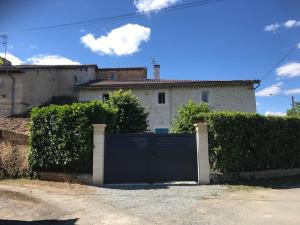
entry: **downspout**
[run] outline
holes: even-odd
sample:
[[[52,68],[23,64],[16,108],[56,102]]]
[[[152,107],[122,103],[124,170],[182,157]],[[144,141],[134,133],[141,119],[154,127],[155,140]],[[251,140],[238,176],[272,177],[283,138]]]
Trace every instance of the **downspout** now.
[[[16,80],[15,82],[15,77],[9,73],[8,67],[7,69],[7,76],[8,76],[12,79],[12,83],[11,98],[11,115],[14,115],[14,111],[15,99],[15,84]]]

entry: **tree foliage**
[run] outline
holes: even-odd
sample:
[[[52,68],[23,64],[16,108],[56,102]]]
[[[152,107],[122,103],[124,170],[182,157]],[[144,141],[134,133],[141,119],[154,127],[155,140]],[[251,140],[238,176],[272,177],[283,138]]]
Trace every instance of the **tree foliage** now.
[[[289,116],[298,117],[300,118],[300,103],[295,103],[295,106],[291,109],[287,111],[287,115]]]
[[[190,100],[187,104],[181,107],[178,112],[178,116],[176,117],[172,127],[172,132],[177,133],[191,133],[195,132],[194,124],[197,122],[197,115],[200,113],[207,113],[211,111],[209,105],[206,103],[196,103]]]
[[[118,90],[113,92],[109,93],[109,97],[106,103],[111,107],[117,109],[115,125],[113,129],[114,133],[124,133],[143,132],[147,131],[148,125],[148,119],[147,121],[148,114],[145,109],[140,103],[139,99],[135,96],[129,91]]]

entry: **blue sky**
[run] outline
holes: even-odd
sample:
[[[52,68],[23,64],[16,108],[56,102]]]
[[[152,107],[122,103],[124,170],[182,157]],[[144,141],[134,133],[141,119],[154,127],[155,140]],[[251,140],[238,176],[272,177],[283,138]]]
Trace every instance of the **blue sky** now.
[[[225,0],[216,3],[184,9],[166,13],[162,13],[165,8],[193,1],[191,0],[62,0],[0,0],[0,33],[8,33],[8,47],[9,57],[16,63],[29,63],[42,64],[65,63],[97,64],[101,67],[118,67],[147,66],[150,78],[152,74],[151,58],[155,57],[161,65],[162,78],[183,79],[227,80],[232,79],[260,79],[266,72],[271,70],[257,90],[257,103],[258,112],[263,114],[267,112],[284,113],[291,106],[291,101],[288,97],[294,95],[296,100],[300,101],[300,48],[295,47],[300,43],[300,0]],[[143,16],[102,23],[85,24],[56,30],[29,31],[27,29],[114,16],[142,11]],[[294,47],[294,51],[282,62],[273,68],[275,64]],[[268,94],[274,94],[286,97],[272,96]]]

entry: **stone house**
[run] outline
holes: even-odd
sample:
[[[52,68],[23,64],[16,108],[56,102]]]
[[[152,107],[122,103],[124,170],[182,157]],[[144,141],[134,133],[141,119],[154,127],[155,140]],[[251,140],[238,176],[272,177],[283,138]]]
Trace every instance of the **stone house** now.
[[[78,95],[79,101],[103,100],[108,97],[108,92],[121,89],[126,90],[131,90],[140,100],[142,105],[146,108],[149,113],[149,130],[158,133],[168,133],[172,123],[176,116],[179,108],[190,100],[197,102],[206,102],[216,111],[228,111],[251,112],[256,112],[256,102],[254,85],[260,82],[257,80],[233,80],[229,81],[197,80],[166,80],[160,79],[159,67],[157,64],[154,69],[154,77],[157,79],[148,79],[146,74],[142,70],[131,77],[123,74],[118,74],[118,70],[108,69],[110,74],[107,75],[100,80],[92,80],[84,84],[78,85],[79,92]]]
[[[215,111],[227,111],[256,112],[256,103],[254,85],[260,82],[257,80],[244,80],[218,81],[212,80],[208,81],[200,80],[166,80],[160,79],[160,65],[154,65],[154,79],[149,79],[147,75],[147,68],[143,67],[125,68],[100,68],[96,65],[67,65],[63,66],[55,65],[44,66],[36,65],[22,65],[18,66],[4,66],[0,67],[0,116],[6,116],[14,114],[21,114],[36,106],[42,105],[50,101],[55,97],[69,97],[78,99],[80,101],[102,100],[108,97],[108,92],[121,89],[128,90],[130,89],[140,100],[149,113],[149,130],[156,132],[168,132],[179,108],[190,100],[197,102],[207,102]]]

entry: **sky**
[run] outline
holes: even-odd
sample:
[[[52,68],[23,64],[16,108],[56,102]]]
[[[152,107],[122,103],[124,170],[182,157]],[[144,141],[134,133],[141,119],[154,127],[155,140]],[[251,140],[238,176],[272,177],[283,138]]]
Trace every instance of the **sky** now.
[[[201,4],[170,11],[169,9],[198,0],[44,0],[0,0],[0,34],[5,32],[8,36],[7,58],[15,64],[96,64],[100,67],[136,67],[144,66],[148,67],[148,76],[152,79],[152,57],[161,65],[161,79],[223,80],[239,80],[262,79],[261,85],[256,89],[257,111],[262,114],[284,115],[291,106],[291,96],[295,97],[296,101],[300,101],[300,0],[200,0]],[[130,16],[117,19],[108,19],[104,21],[99,19],[114,17],[127,14],[139,16]],[[57,25],[81,22],[89,20],[93,22],[81,23],[71,26],[56,26]],[[4,48],[0,45],[0,55],[3,56]],[[49,30],[47,26],[55,26]]]

